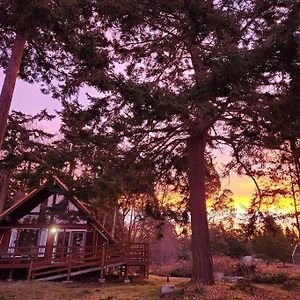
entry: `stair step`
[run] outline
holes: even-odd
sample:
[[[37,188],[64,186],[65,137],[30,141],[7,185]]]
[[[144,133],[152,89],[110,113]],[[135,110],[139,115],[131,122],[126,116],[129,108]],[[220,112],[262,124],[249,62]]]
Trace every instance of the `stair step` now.
[[[91,268],[82,270],[74,271],[70,273],[70,276],[74,276],[84,274],[91,272],[97,271],[101,270],[101,267],[95,267]],[[46,277],[35,279],[33,280],[38,281],[49,281],[61,278],[67,277],[68,272],[63,274],[59,274]],[[104,269],[105,268],[110,268],[119,266],[124,264],[124,262],[120,262],[122,263],[116,263],[108,265],[105,265]]]

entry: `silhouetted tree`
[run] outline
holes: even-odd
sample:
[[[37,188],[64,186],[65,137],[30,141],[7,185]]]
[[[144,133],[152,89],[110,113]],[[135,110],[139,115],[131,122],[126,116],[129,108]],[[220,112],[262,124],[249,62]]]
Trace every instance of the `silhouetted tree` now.
[[[191,212],[193,260],[193,280],[207,284],[213,284],[212,262],[207,221],[205,183],[207,148],[215,139],[226,141],[225,130],[243,122],[246,110],[249,115],[249,106],[258,114],[262,97],[258,97],[257,88],[266,82],[266,59],[276,52],[276,36],[268,37],[269,28],[280,31],[287,12],[281,9],[286,4],[267,1],[262,4],[255,1],[207,1],[188,0],[184,1],[159,1],[155,2],[137,1],[103,4],[103,11],[115,12],[111,19],[120,31],[115,40],[115,50],[126,67],[127,83],[122,76],[117,86],[119,94],[115,94],[110,100],[118,115],[114,120],[112,128],[128,141],[128,145],[140,153],[140,158],[149,157],[155,162],[160,176],[183,182],[182,172],[187,174],[189,193],[189,208]]]
[[[31,83],[36,82],[43,82],[42,91],[51,92],[56,98],[72,96],[84,82],[93,85],[93,81],[97,78],[97,87],[102,80],[101,89],[107,90],[108,80],[106,73],[109,63],[107,50],[108,42],[105,36],[106,28],[95,8],[96,2],[90,0],[74,1],[52,1],[44,0],[40,1],[28,0],[1,0],[0,5],[0,31],[1,35],[0,48],[0,67],[5,69],[6,74],[0,97],[0,145],[3,139],[15,84],[17,76]],[[94,72],[91,77],[91,70]]]

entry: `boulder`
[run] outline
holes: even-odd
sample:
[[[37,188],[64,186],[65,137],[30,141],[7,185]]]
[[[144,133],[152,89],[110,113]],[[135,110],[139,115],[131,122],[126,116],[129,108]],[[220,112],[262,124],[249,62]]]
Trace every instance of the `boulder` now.
[[[176,289],[177,288],[173,285],[169,284],[164,284],[161,288],[161,293],[162,297],[164,295],[169,294],[175,291]]]

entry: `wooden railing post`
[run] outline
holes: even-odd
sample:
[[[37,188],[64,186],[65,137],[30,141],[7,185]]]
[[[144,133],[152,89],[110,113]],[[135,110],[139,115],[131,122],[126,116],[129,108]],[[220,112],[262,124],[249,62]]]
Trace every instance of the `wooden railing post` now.
[[[146,254],[145,252],[146,258],[146,277],[148,280],[149,276],[149,268],[150,260],[148,259],[150,259],[149,255],[150,257],[149,248],[149,244],[147,244],[149,243],[145,244],[145,248],[146,252],[145,250]]]
[[[32,273],[33,265],[34,261],[32,260],[31,260],[29,268],[28,273],[27,281],[30,281],[32,277]]]
[[[71,273],[72,263],[72,252],[68,257],[68,269],[67,278],[67,282],[70,282]]]
[[[105,253],[106,249],[105,245],[103,245],[102,250],[101,265],[100,277],[99,282],[101,283],[105,283],[104,273],[105,259]]]

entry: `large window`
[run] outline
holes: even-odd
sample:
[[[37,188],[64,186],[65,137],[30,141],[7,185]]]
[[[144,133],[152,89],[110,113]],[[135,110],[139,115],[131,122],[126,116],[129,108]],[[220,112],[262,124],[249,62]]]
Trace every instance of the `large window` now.
[[[24,253],[33,253],[37,251],[38,240],[39,234],[39,230],[35,229],[20,229],[19,232],[17,242],[17,253],[21,254]]]
[[[47,241],[48,229],[44,228],[40,229],[34,229],[12,228],[11,235],[10,239],[8,252],[17,254],[15,255],[32,254],[38,254],[39,256],[43,256],[45,252],[45,248]]]
[[[60,195],[57,194],[49,196],[46,200],[36,207],[29,213],[27,214],[19,220],[19,224],[86,224],[87,222],[86,216],[80,211],[76,207],[71,201],[69,201],[65,195]]]
[[[86,242],[86,231],[68,230],[60,230],[56,233],[55,242],[55,257],[57,258],[61,258],[65,257],[70,253],[76,253],[81,251],[84,249]]]

